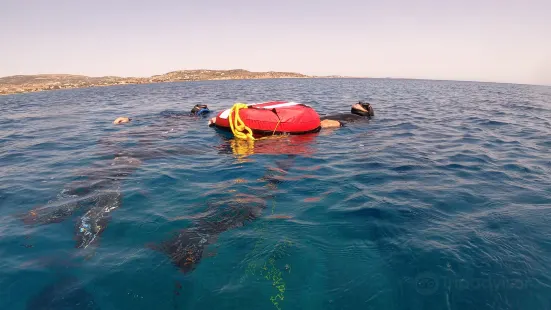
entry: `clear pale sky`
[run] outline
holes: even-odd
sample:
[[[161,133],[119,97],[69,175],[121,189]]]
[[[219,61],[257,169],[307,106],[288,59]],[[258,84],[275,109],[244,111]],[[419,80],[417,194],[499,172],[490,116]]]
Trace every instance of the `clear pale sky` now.
[[[226,69],[239,68],[255,71],[289,71],[318,75],[339,75],[492,81],[551,85],[551,0],[457,0],[452,2],[439,0],[315,0],[279,0],[275,1],[249,0],[158,0],[154,1],[100,0],[89,1],[67,0],[0,0],[0,76],[20,74],[65,73],[91,75],[147,76],[182,69]]]

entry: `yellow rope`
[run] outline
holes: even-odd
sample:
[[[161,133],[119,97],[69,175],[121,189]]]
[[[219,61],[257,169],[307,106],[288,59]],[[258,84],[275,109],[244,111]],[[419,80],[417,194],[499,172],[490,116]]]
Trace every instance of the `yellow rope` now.
[[[248,108],[247,104],[241,103],[235,103],[232,107],[229,114],[229,122],[231,130],[235,137],[239,139],[251,140],[255,140],[252,133],[252,130],[244,124],[239,114],[239,110]],[[235,112],[235,118],[232,116]]]

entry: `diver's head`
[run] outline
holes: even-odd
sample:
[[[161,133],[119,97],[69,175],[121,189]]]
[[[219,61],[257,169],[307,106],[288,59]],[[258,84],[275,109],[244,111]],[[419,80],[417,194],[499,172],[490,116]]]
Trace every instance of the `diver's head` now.
[[[206,115],[210,113],[211,112],[208,108],[206,104],[197,104],[192,108],[191,113],[192,115],[196,115],[198,116],[202,115]]]
[[[353,105],[351,109],[351,114],[356,114],[362,116],[366,116],[371,117],[369,116],[374,116],[374,111],[372,107],[369,103],[363,101],[359,101],[359,102]]]

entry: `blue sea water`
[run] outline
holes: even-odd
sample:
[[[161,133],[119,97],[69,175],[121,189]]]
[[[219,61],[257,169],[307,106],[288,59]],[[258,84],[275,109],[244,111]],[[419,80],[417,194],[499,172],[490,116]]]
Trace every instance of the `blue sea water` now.
[[[286,79],[278,80],[216,81],[117,86],[0,96],[0,309],[477,309],[551,309],[551,87],[467,82],[377,79]],[[225,134],[207,126],[207,119],[185,117],[193,105],[204,102],[217,112],[237,102],[292,100],[312,105],[322,114],[347,113],[351,104],[360,99],[372,102],[377,116],[369,121],[305,136],[258,141],[253,145],[238,143]],[[107,183],[110,191],[122,194],[121,202],[104,224],[105,231],[87,248],[76,248],[77,225],[85,211],[77,212],[63,221],[44,225],[26,225],[20,217],[41,206],[58,209],[67,198],[66,187],[84,177]],[[224,229],[206,248],[202,258],[193,271],[184,273],[164,254],[151,248],[203,219],[216,217],[222,227],[230,210],[253,208],[260,213],[254,220]],[[114,158],[119,155],[139,159],[141,164],[123,176],[112,174]],[[114,126],[111,121],[124,115],[134,118],[130,124]]]

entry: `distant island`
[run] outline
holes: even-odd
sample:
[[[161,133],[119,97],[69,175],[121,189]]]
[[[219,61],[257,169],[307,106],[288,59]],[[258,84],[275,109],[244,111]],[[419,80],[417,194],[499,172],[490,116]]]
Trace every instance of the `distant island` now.
[[[183,70],[170,72],[162,75],[156,75],[149,77],[119,77],[115,76],[91,77],[79,75],[61,74],[17,75],[0,78],[0,95],[34,92],[50,90],[80,88],[130,84],[141,84],[186,81],[220,80],[259,79],[296,78],[321,78],[317,76],[310,76],[298,73],[286,72],[252,72],[241,69],[236,69],[232,70]],[[342,77],[340,76],[330,76],[329,78]]]

